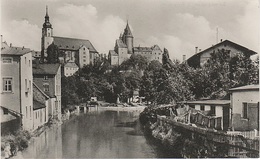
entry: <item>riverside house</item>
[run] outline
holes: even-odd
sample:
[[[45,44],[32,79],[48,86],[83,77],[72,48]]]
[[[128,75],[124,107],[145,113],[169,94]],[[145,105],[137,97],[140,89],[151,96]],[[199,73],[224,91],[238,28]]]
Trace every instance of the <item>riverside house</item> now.
[[[200,111],[205,112],[207,112],[203,114],[207,114],[205,116],[201,114],[201,117],[198,114],[198,118],[197,120],[196,120],[198,124],[203,123],[200,125],[204,125],[206,124],[205,123],[209,123],[205,125],[209,126],[210,124],[210,121],[212,121],[214,125],[218,125],[218,129],[225,130],[226,130],[229,128],[230,124],[230,100],[200,100],[198,101],[186,101],[185,104],[187,105],[191,108],[193,108]],[[212,123],[210,127],[214,128],[217,126],[212,126]],[[203,120],[198,119],[200,118]],[[205,119],[205,120],[203,119],[204,117]],[[208,120],[206,119],[207,117],[208,119]]]
[[[222,49],[231,51],[230,52],[230,57],[232,57],[238,54],[243,54],[247,57],[249,57],[252,55],[258,54],[256,52],[249,49],[245,47],[228,40],[227,40],[222,41],[221,39],[221,42],[206,49],[198,52],[198,47],[196,47],[196,50],[194,55],[190,57],[187,61],[188,65],[195,68],[202,67],[207,61],[211,56],[211,52],[212,53],[215,51],[222,50]]]
[[[43,126],[44,124],[48,122],[48,105],[50,102],[50,97],[46,94],[34,83],[33,84],[33,129],[35,130],[39,127]]]
[[[259,85],[248,85],[244,86],[230,89],[231,93],[231,97],[232,117],[232,126],[235,131],[249,131],[254,130],[254,129],[259,131]]]
[[[2,134],[15,131],[21,127],[25,130],[31,131],[33,128],[33,94],[32,85],[33,81],[32,70],[32,57],[31,50],[27,48],[21,47],[15,47],[6,45],[2,45],[1,52],[1,109],[0,107],[1,113],[1,130]]]
[[[48,103],[48,118],[54,118],[60,120],[61,118],[61,68],[60,64],[41,64],[40,65],[38,61],[33,66],[33,80],[34,82],[46,95],[50,97],[50,99]]]

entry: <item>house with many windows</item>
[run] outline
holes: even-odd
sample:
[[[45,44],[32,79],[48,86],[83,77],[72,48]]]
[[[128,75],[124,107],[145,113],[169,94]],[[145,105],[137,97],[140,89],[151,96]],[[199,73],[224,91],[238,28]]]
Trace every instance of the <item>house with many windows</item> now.
[[[15,47],[6,45],[2,45],[1,52],[1,108],[0,106],[1,114],[1,130],[5,130],[16,131],[13,129],[17,129],[22,126],[23,129],[30,131],[33,129],[33,94],[32,85],[33,81],[32,70],[32,57],[31,50],[27,48],[21,47]]]
[[[257,54],[256,52],[249,49],[243,46],[228,40],[224,40],[223,42],[222,40],[217,44],[212,46],[202,51],[199,51],[198,53],[198,47],[196,47],[196,50],[194,55],[192,56],[186,61],[189,66],[196,68],[202,67],[207,61],[211,57],[211,53],[216,52],[223,49],[229,51],[229,56],[232,57],[239,54],[243,54],[245,56],[249,58],[251,56]]]
[[[33,82],[50,98],[48,105],[48,118],[54,118],[61,119],[61,68],[60,64],[39,64],[37,61],[37,63],[33,65]]]
[[[66,63],[63,67],[63,75],[67,77],[70,76],[71,76],[76,72],[77,72],[79,68],[76,64],[77,63],[71,62]]]

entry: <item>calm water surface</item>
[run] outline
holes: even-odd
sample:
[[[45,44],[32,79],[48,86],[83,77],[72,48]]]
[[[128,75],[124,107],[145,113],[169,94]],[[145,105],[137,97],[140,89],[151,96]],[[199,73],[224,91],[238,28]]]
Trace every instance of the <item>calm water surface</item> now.
[[[151,139],[145,137],[140,129],[139,122],[135,122],[138,118],[131,113],[127,112],[106,111],[93,114],[84,114],[73,118],[72,120],[68,121],[59,127],[53,128],[43,133],[38,137],[31,141],[29,147],[16,157],[21,158],[138,158],[175,157],[173,153],[165,152]]]

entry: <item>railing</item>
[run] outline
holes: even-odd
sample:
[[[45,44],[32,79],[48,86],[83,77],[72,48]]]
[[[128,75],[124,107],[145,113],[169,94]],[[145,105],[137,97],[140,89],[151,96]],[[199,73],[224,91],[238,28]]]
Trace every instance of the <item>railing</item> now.
[[[234,135],[240,135],[246,138],[251,139],[259,139],[259,131],[255,130],[253,131],[228,131],[227,134]]]
[[[213,130],[208,128],[204,128],[191,126],[188,124],[183,123],[168,119],[164,117],[158,116],[157,115],[157,120],[158,124],[162,125],[166,124],[167,125],[169,124],[175,127],[183,128],[184,129],[191,132],[196,133],[200,135],[205,136],[207,139],[217,143],[224,144],[226,144],[230,146],[239,150],[239,152],[243,152],[241,150],[245,151],[252,152],[253,155],[258,154],[259,154],[259,139],[250,139],[239,136],[240,135],[229,134],[222,132]]]

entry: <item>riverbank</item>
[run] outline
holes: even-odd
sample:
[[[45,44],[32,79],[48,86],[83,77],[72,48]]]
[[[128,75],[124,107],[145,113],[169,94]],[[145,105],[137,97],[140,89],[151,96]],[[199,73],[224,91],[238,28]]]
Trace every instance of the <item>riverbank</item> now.
[[[143,112],[143,110],[147,107],[143,105],[144,106],[138,106],[122,107],[115,107],[111,106],[103,107],[101,106],[97,108],[101,111],[109,111],[107,110],[112,111],[120,111],[135,112],[139,113]]]

